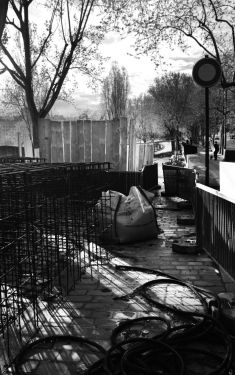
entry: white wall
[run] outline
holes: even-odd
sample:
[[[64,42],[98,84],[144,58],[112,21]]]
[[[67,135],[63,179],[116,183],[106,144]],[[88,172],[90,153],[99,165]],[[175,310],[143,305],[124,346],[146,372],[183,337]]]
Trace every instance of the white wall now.
[[[235,162],[226,162],[222,161],[219,163],[220,167],[220,192],[225,195],[231,198],[235,198]]]

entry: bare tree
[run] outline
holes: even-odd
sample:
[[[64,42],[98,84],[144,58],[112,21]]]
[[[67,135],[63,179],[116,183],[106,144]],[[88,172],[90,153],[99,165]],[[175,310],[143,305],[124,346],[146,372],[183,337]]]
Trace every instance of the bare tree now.
[[[128,96],[130,88],[129,84],[128,73],[124,67],[120,68],[116,62],[114,62],[108,75],[104,80],[102,90],[102,97],[104,102],[106,115],[107,115],[108,119],[112,119],[119,118],[122,116],[126,116],[127,112]]]
[[[135,122],[136,133],[137,137],[145,142],[149,140],[153,140],[163,132],[160,125],[159,116],[155,112],[155,103],[154,99],[151,95],[147,94],[142,94],[137,97],[130,99],[128,103],[128,114]]]
[[[150,87],[149,92],[155,100],[155,110],[160,116],[164,127],[169,138],[173,138],[178,139],[180,130],[185,124],[190,113],[191,108],[190,104],[194,85],[191,77],[184,74],[176,73],[171,72],[167,74],[160,78],[156,78],[153,85]]]
[[[98,74],[90,62],[95,61],[97,57],[97,47],[104,34],[103,23],[92,26],[89,22],[97,0],[82,0],[78,1],[66,0],[54,0],[49,3],[45,0],[39,3],[34,0],[10,0],[10,7],[6,22],[7,39],[0,42],[0,65],[9,73],[12,78],[24,91],[33,131],[33,142],[34,148],[39,148],[38,127],[38,120],[45,117],[52,108],[60,93],[70,70],[74,68],[86,74]],[[44,21],[41,19],[39,24],[32,15],[42,12]],[[40,87],[40,81],[45,83],[41,89],[37,91]]]

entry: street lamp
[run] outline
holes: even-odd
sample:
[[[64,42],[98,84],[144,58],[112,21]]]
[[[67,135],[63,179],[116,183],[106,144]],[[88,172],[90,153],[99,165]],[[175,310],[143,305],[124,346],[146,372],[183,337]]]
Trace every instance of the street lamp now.
[[[205,175],[205,185],[209,186],[209,88],[215,85],[219,81],[221,74],[221,67],[217,60],[210,58],[206,55],[203,59],[200,60],[194,65],[192,74],[195,82],[200,86],[205,88],[205,116],[206,138],[205,161],[206,174]]]

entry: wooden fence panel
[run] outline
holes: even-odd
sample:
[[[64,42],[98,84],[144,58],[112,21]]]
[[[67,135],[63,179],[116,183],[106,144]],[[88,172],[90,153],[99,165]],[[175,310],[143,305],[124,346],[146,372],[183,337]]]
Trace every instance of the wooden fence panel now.
[[[77,140],[78,136],[77,123],[77,121],[71,121],[71,156],[71,162],[78,162],[79,160],[78,144]]]
[[[125,171],[127,169],[134,170],[138,170],[142,168],[144,164],[143,155],[143,150],[140,152],[136,151],[136,146],[134,130],[134,121],[130,125],[130,130],[128,130],[128,123],[126,118],[109,121],[95,121],[91,122],[90,120],[64,121],[62,122],[45,119],[40,121],[39,131],[40,143],[40,156],[46,158],[47,162],[102,162],[106,161],[111,163],[113,169]],[[128,152],[127,143],[129,144],[129,150]],[[141,144],[140,148],[144,147]]]
[[[95,162],[104,162],[105,160],[105,122],[103,121],[92,121],[92,161]]]
[[[139,155],[138,170],[142,170],[143,167],[145,163],[144,163],[146,148],[144,143],[139,143]]]
[[[51,121],[48,119],[39,119],[39,133],[40,153],[40,157],[45,158],[48,163],[52,162],[51,161]]]
[[[112,125],[111,121],[106,121],[105,136],[105,161],[110,162],[111,162],[112,158],[112,151],[111,147],[112,141]]]
[[[57,121],[51,121],[51,162],[54,163],[59,163],[64,161],[63,156],[63,152],[62,133],[62,126],[61,128],[62,123]]]
[[[78,162],[80,162],[80,163],[85,161],[85,150],[84,137],[84,133],[83,120],[77,120],[77,138],[78,156]]]
[[[91,130],[91,120],[84,120],[83,126],[84,128],[84,145],[85,149],[84,154],[85,162],[91,162],[92,148],[91,149],[92,145],[91,138],[92,137]]]
[[[135,146],[134,148],[135,142],[135,137],[134,126],[134,122],[132,119],[129,121],[128,134],[128,142],[129,146],[128,155],[128,171],[134,171],[135,169],[135,164],[134,162],[135,158],[134,154]]]
[[[71,161],[70,146],[71,142],[70,129],[70,121],[64,121],[63,124],[63,136],[64,154],[64,162],[69,162]]]
[[[117,119],[115,119],[111,121],[111,147],[111,158],[110,162],[112,163],[112,168],[116,170],[120,169],[119,168],[119,163],[120,149],[119,151],[120,143],[120,121]]]

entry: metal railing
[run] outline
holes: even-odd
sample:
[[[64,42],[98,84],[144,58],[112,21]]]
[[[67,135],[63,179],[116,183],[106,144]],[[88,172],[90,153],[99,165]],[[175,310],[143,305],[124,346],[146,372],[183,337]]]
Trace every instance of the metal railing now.
[[[197,240],[199,246],[206,251],[235,279],[235,201],[227,197],[218,191],[198,183],[196,186],[196,218]]]

